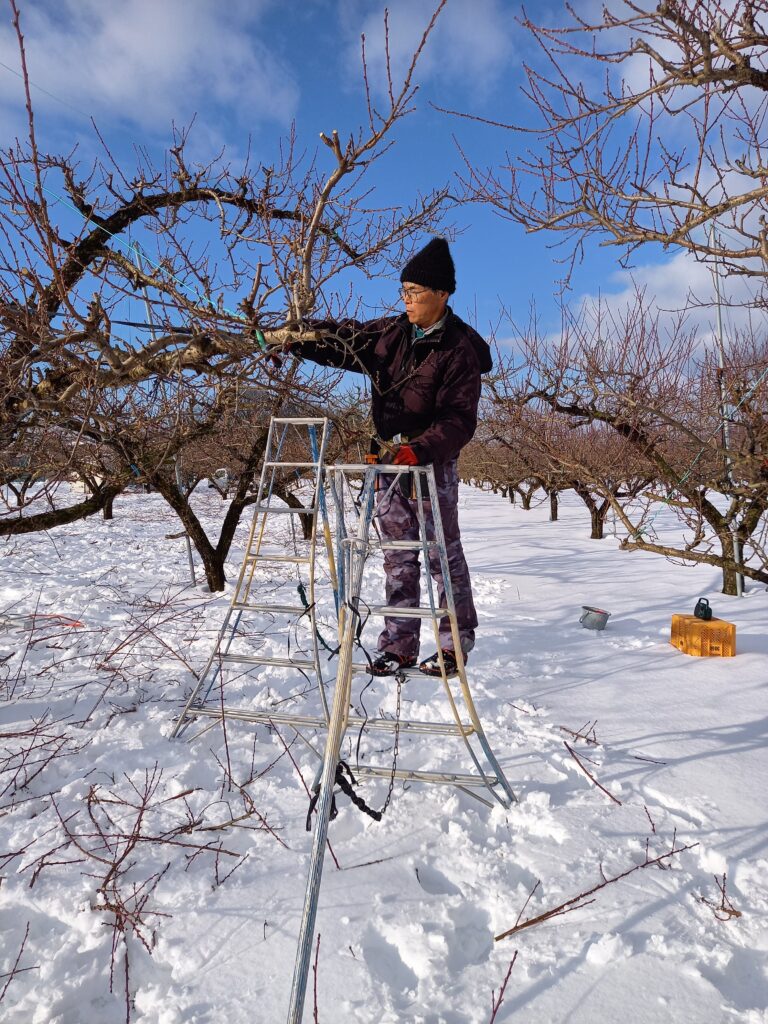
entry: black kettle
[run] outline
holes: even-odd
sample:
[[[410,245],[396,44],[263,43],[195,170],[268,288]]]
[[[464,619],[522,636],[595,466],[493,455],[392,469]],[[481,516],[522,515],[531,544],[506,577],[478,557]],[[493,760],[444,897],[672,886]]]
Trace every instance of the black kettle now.
[[[697,602],[694,609],[694,616],[705,621],[711,621],[713,613],[708,600],[705,598],[700,598]]]

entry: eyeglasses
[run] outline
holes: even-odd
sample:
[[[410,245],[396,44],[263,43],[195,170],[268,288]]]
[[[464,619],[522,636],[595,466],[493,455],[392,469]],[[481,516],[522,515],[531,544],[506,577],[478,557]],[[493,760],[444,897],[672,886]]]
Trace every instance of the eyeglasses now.
[[[399,294],[403,301],[408,302],[418,302],[424,294],[433,292],[433,289],[425,288],[410,288],[406,289],[400,289]]]

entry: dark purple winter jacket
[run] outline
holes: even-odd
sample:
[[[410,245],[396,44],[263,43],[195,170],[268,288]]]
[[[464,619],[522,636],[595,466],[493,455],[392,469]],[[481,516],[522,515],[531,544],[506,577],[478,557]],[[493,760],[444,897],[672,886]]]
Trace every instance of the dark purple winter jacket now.
[[[449,309],[442,329],[412,342],[412,328],[405,314],[366,322],[354,321],[312,323],[313,328],[327,333],[319,340],[302,340],[299,350],[301,357],[320,364],[369,374],[372,382],[372,415],[378,435],[386,441],[398,434],[406,435],[421,464],[447,462],[455,458],[472,437],[477,426],[477,410],[481,388],[481,375],[493,368],[489,346],[476,332]]]

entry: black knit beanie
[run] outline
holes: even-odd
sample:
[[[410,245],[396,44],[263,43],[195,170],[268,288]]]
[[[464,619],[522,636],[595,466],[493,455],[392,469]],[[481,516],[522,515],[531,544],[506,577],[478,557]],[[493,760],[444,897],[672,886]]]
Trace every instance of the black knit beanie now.
[[[404,266],[400,275],[400,282],[408,282],[439,291],[445,291],[451,294],[456,290],[455,268],[448,244],[443,238],[433,238],[425,247],[414,255]]]

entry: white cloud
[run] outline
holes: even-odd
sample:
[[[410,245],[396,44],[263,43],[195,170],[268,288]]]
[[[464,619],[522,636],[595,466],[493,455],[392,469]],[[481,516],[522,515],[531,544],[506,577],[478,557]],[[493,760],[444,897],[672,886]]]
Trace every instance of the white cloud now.
[[[599,300],[604,309],[619,311],[633,305],[639,290],[648,304],[662,313],[661,322],[672,324],[679,313],[686,310],[686,322],[689,327],[695,327],[700,343],[707,345],[716,337],[717,323],[715,278],[711,267],[696,260],[688,253],[680,252],[660,262],[640,265],[630,270],[619,270],[610,276],[602,292],[583,295],[577,304],[594,307]],[[751,324],[762,330],[762,314],[755,314],[754,304],[761,285],[761,280],[734,276],[726,277],[721,271],[719,281],[724,338],[734,337],[737,332],[747,330]]]
[[[268,0],[231,0],[225,5],[199,0],[60,0],[56,3],[21,4],[22,23],[34,103],[39,109],[63,110],[48,93],[88,116],[113,119],[154,131],[167,129],[172,120],[184,125],[198,112],[202,121],[233,117],[240,126],[249,127],[265,120],[286,124],[298,105],[298,88],[292,70],[271,54],[268,43],[258,34],[257,26],[268,6]],[[19,58],[14,31],[8,17],[0,25],[0,62],[18,69]],[[22,102],[21,82],[0,68],[5,83],[0,102],[16,106]]]
[[[465,94],[482,94],[491,87],[505,70],[512,55],[512,38],[516,28],[512,6],[502,0],[450,0],[437,20],[435,28],[419,61],[415,78],[416,85],[431,82],[441,85],[455,84]],[[389,12],[389,52],[395,88],[399,86],[436,6],[435,0],[392,0],[365,5],[366,14],[359,3],[341,0],[342,24],[348,37],[348,65],[356,69],[360,62],[360,35],[365,34],[369,82],[378,96],[386,94],[384,15],[385,7]]]

